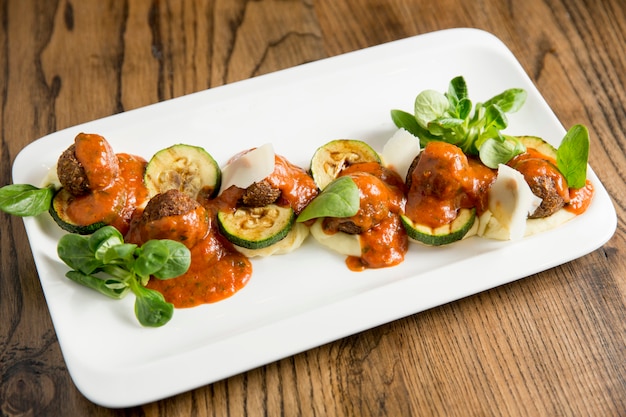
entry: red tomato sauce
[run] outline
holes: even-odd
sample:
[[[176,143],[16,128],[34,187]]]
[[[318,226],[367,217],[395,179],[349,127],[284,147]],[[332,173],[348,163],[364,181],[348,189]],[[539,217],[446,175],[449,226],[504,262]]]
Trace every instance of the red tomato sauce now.
[[[526,153],[516,156],[507,164],[521,171],[529,182],[535,176],[547,175],[553,179],[558,193],[566,203],[562,208],[577,215],[584,213],[590,205],[594,192],[593,184],[587,179],[584,187],[578,189],[569,187],[563,175],[558,171],[557,162],[554,158],[547,156],[532,148],[528,148]]]
[[[350,270],[358,272],[370,268],[382,268],[397,265],[403,262],[408,249],[408,237],[398,215],[390,215],[375,227],[361,234],[361,257],[348,256],[346,260],[346,264]]]
[[[594,188],[592,183],[587,179],[584,187],[577,189],[569,189],[569,203],[564,206],[564,209],[578,215],[586,211],[590,204],[594,193]]]
[[[66,211],[67,216],[75,222],[75,224],[87,226],[92,224],[102,222],[113,225],[117,227],[126,228],[123,221],[120,217],[120,213],[123,211],[126,204],[126,194],[123,180],[121,177],[107,188],[91,192],[87,194],[79,196],[73,196],[69,201]]]
[[[168,216],[146,222],[141,220],[141,209],[136,210],[130,229],[126,236],[126,241],[140,245],[149,239],[172,239],[185,244],[190,250],[191,264],[187,272],[178,277],[166,280],[160,280],[153,277],[146,286],[162,293],[166,301],[171,303],[177,308],[185,308],[220,301],[233,295],[247,284],[252,274],[252,265],[248,258],[240,253],[224,238],[218,232],[215,220],[218,208],[235,200],[239,194],[234,192],[225,193],[225,202],[220,199],[204,201],[202,205],[183,214]]]
[[[79,134],[76,141],[76,155],[84,168],[91,188],[94,181],[98,186],[85,195],[72,197],[67,209],[67,214],[76,224],[85,226],[100,222],[114,226],[124,235],[130,227],[131,218],[136,208],[145,205],[148,199],[148,193],[143,181],[143,177],[147,161],[141,157],[122,153],[114,154],[105,140],[97,135]],[[113,177],[110,173],[116,173]]]
[[[404,228],[401,224],[399,215],[404,207],[404,183],[398,174],[374,162],[352,164],[340,172],[339,176],[350,176],[354,181],[359,189],[360,199],[360,206],[359,211],[349,219],[364,230],[360,233],[361,251],[361,257],[348,256],[345,263],[351,271],[360,271],[370,268],[382,268],[396,265],[404,261],[405,254],[408,250],[408,237]]]
[[[163,217],[147,222],[142,222],[139,209],[138,209],[130,228],[126,235],[125,240],[132,243],[142,244],[151,239],[168,239],[183,243],[187,248],[191,249],[199,242],[204,239],[209,231],[209,220],[207,211],[202,205],[183,214]]]
[[[417,165],[411,174],[410,188],[408,192],[405,213],[414,222],[435,228],[448,224],[456,218],[460,209],[476,207],[479,214],[487,208],[487,191],[496,178],[496,172],[483,165],[479,162],[468,158],[457,146],[442,142],[429,142],[420,155]]]
[[[174,239],[186,245],[191,251],[191,266],[185,274],[169,280],[150,279],[147,287],[158,291],[177,308],[186,308],[220,301],[233,295],[248,283],[252,275],[252,265],[249,259],[237,251],[217,230],[216,217],[218,210],[234,210],[244,191],[233,186],[214,199],[204,199],[199,207],[184,214],[164,217],[147,223],[139,220],[149,197],[142,178],[147,164],[143,158],[127,154],[114,154],[109,144],[99,135],[81,134],[76,137],[76,157],[84,167],[92,191],[87,195],[73,198],[67,210],[68,215],[79,224],[87,225],[103,221],[114,226],[124,234],[128,242],[141,244],[151,239]],[[496,176],[496,171],[465,155],[458,147],[442,142],[431,142],[422,151],[408,188],[398,174],[377,163],[353,164],[339,174],[352,176],[360,190],[360,210],[350,220],[364,230],[360,235],[361,257],[347,257],[346,264],[352,271],[393,266],[402,262],[408,250],[409,240],[398,216],[404,212],[415,222],[433,227],[445,225],[455,219],[459,209],[475,207],[480,215],[487,207],[488,191]],[[282,191],[278,204],[290,206],[299,214],[319,192],[310,174],[276,154],[274,172],[265,180]],[[588,208],[594,192],[592,185],[588,180],[584,188],[562,190],[567,196],[565,209],[580,214]],[[515,158],[514,164],[529,164],[529,170],[545,174],[546,164],[533,162],[544,157],[530,148],[527,153]]]
[[[250,280],[252,273],[252,265],[248,258],[238,252],[213,229],[203,239],[198,241],[190,250],[192,262],[187,272],[179,277],[167,280],[160,280],[152,278],[146,286],[163,294],[165,300],[171,303],[177,308],[187,308],[208,303],[214,303],[230,297],[245,286]]]
[[[101,135],[80,133],[75,139],[75,152],[76,159],[80,162],[84,169],[91,190],[97,190],[109,187],[115,180],[119,173],[119,169],[118,160],[109,143]]]
[[[124,153],[118,153],[117,156],[119,161],[120,171],[120,175],[124,180],[124,184],[126,192],[126,203],[125,210],[126,214],[121,217],[130,218],[136,207],[144,207],[149,198],[148,191],[144,184],[144,175],[147,164],[146,160],[138,156]]]
[[[531,148],[530,151],[520,155],[507,164],[520,172],[521,172],[529,184],[537,181],[536,178],[546,177],[551,179],[554,184],[556,193],[563,198],[565,202],[569,202],[569,190],[567,182],[565,178],[558,169],[554,160],[537,152]]]
[[[72,197],[67,208],[67,214],[76,224],[85,225],[101,222],[114,226],[124,235],[127,242],[140,245],[151,239],[173,239],[186,245],[191,251],[191,266],[185,274],[170,280],[151,279],[147,286],[161,292],[166,300],[178,308],[183,308],[220,301],[232,295],[246,285],[252,275],[252,265],[246,257],[238,252],[212,227],[218,204],[232,204],[238,198],[237,194],[226,194],[223,201],[211,203],[205,201],[196,209],[178,216],[168,216],[146,223],[139,220],[149,197],[143,179],[147,161],[141,157],[123,153],[115,154],[108,143],[103,137],[93,134],[79,134],[75,140],[75,154],[85,171],[91,191],[84,196]],[[293,178],[303,185],[305,181],[293,166],[281,160],[280,165],[286,177]],[[302,207],[309,202],[311,192],[297,195],[305,185],[292,186],[294,198],[298,198]]]
[[[192,262],[188,271],[182,276],[169,280],[151,279],[148,286],[162,293],[166,300],[178,308],[192,307],[200,304],[217,302],[233,295],[247,284],[252,274],[252,265],[249,259],[235,250],[231,243],[221,236],[215,226],[217,210],[234,210],[244,190],[237,187],[230,187],[215,199],[202,201],[203,208],[207,211],[209,229],[205,236],[189,246],[191,253]],[[291,206],[297,214],[318,194],[317,187],[312,178],[302,169],[292,164],[283,157],[276,154],[274,171],[266,180],[274,187],[281,190],[281,199],[278,204]],[[164,225],[154,227],[179,231],[179,227],[168,227]],[[190,234],[190,228],[187,224],[184,228],[186,236]],[[184,224],[182,218],[176,224]]]
[[[318,193],[318,188],[311,176],[307,174],[305,170],[291,163],[285,158],[279,155],[275,155],[275,167],[273,173],[266,179],[272,186],[281,190],[281,198],[285,201],[285,205],[289,205],[298,215]]]

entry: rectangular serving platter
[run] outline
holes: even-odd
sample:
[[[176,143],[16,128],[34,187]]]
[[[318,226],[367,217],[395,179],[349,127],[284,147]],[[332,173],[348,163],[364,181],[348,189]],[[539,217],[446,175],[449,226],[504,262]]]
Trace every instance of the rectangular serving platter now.
[[[610,198],[591,168],[588,172],[597,192],[588,211],[557,229],[510,243],[472,238],[444,247],[431,248],[412,244],[404,262],[396,267],[360,272],[349,271],[342,256],[330,252],[309,239],[295,253],[253,260],[253,278],[245,288],[227,300],[194,308],[176,310],[171,322],[159,329],[142,328],[133,316],[133,296],[120,301],[110,300],[64,278],[67,268],[56,256],[56,246],[62,232],[47,215],[23,219],[41,283],[67,367],[77,388],[92,402],[114,408],[138,405],[187,391],[391,321],[528,276],[585,255],[603,245],[616,231],[616,214]],[[140,155],[148,159],[158,150],[180,142],[202,146],[221,164],[244,149],[272,142],[276,152],[306,169],[316,148],[333,139],[348,138],[364,140],[380,151],[395,129],[390,117],[390,109],[412,110],[414,97],[425,88],[446,92],[449,80],[460,74],[466,79],[471,99],[481,102],[511,87],[525,88],[529,96],[523,110],[510,116],[508,134],[538,135],[557,146],[566,131],[508,48],[492,34],[474,29],[450,29],[400,40],[193,94],[62,130],[34,141],[20,152],[13,165],[13,182],[39,185],[78,132],[101,133],[116,151]]]

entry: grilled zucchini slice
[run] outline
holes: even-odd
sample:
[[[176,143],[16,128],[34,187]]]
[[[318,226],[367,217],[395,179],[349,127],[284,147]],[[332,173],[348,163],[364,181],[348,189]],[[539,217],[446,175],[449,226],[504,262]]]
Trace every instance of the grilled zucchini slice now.
[[[339,139],[328,142],[317,149],[314,154],[311,161],[310,172],[319,189],[322,190],[338,176],[339,172],[348,166],[353,164],[367,162],[374,162],[381,163],[380,155],[369,145],[363,141],[351,139]]]
[[[157,194],[162,193],[171,189],[176,189],[186,194],[193,199],[198,200],[215,196],[219,190],[221,181],[221,171],[216,161],[204,148],[185,144],[177,144],[156,152],[148,163],[144,177],[144,181],[149,193],[150,198]]]
[[[259,249],[248,249],[240,246],[234,245],[236,250],[249,258],[260,258],[290,253],[299,248],[309,235],[309,228],[305,225],[301,223],[294,223],[293,226],[285,238],[267,247]]]
[[[448,224],[435,228],[415,223],[405,215],[401,215],[401,220],[409,237],[413,240],[431,246],[439,246],[449,244],[462,239],[467,235],[476,223],[476,208],[469,209],[461,209],[455,220]]]
[[[532,148],[546,156],[552,158],[556,160],[557,156],[557,149],[553,146],[540,137],[532,136],[519,136],[518,139],[524,144],[526,148]]]
[[[49,212],[54,221],[64,230],[68,232],[84,235],[91,234],[102,227],[108,225],[119,211],[123,208],[125,200],[125,194],[120,193],[119,198],[108,200],[100,200],[99,202],[112,204],[112,207],[104,207],[100,204],[97,204],[98,200],[94,200],[92,195],[76,197],[64,188],[60,188],[52,199]],[[83,210],[86,214],[91,211],[90,207],[96,205],[98,210],[102,214],[99,216],[95,214],[92,216],[85,215],[85,219],[91,219],[87,222],[79,223],[68,214],[68,208],[70,204],[79,204],[84,205],[85,209]]]
[[[286,237],[294,225],[296,217],[295,213],[291,207],[284,207],[273,204],[262,207],[244,207],[238,208],[233,212],[223,211],[219,211],[217,217],[219,229],[226,239],[235,245],[248,249],[260,249],[268,247],[280,241]]]

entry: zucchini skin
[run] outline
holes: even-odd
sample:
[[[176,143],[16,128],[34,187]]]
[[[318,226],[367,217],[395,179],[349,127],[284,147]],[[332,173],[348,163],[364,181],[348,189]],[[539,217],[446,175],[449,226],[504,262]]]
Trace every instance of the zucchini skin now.
[[[185,144],[176,144],[155,153],[147,164],[144,175],[144,182],[150,197],[154,196],[172,189],[177,189],[197,200],[216,197],[221,185],[221,170],[215,160],[203,147]]]
[[[431,246],[440,246],[449,244],[455,242],[464,238],[472,228],[476,221],[476,208],[469,209],[460,209],[458,217],[449,224],[436,228],[432,228],[427,226],[414,223],[407,215],[401,215],[401,221],[408,235],[413,240]]]
[[[63,188],[60,188],[53,198],[49,209],[49,213],[58,226],[70,233],[85,235],[89,235],[108,224],[104,221],[96,222],[86,225],[77,224],[68,217],[66,212],[67,206],[71,200],[71,194]]]
[[[337,177],[340,171],[350,165],[365,162],[374,162],[381,163],[381,157],[370,145],[363,141],[354,139],[335,139],[319,147],[312,156],[310,164],[310,173],[315,182],[320,190],[322,190]]]
[[[547,142],[543,139],[539,137],[533,136],[519,136],[517,137],[527,149],[528,148],[534,149],[544,155],[548,157],[556,160],[557,156],[557,149],[552,145]]]
[[[289,233],[296,221],[296,216],[294,210],[290,207],[282,207],[272,204],[267,206],[256,208],[246,207],[238,208],[234,212],[218,211],[217,217],[217,221],[220,233],[234,245],[253,250],[266,248],[284,239]],[[245,225],[249,222],[250,226],[245,228]]]

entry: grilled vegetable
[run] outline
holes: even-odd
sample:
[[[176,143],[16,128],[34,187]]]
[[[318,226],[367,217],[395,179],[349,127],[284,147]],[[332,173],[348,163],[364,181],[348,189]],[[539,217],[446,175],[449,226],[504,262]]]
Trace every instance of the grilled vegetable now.
[[[149,192],[150,197],[172,189],[176,189],[183,192],[194,199],[199,199],[212,197],[219,191],[221,179],[221,172],[219,166],[210,154],[201,147],[183,144],[177,144],[159,151],[152,157],[147,166],[144,178],[145,184]]]
[[[271,203],[270,205],[262,207],[244,207],[238,208],[233,212],[219,211],[217,216],[220,232],[234,245],[249,249],[260,249],[268,247],[276,243],[285,238],[291,229],[295,221],[296,217],[292,208],[288,207],[282,207]]]
[[[93,233],[102,227],[109,224],[120,210],[124,207],[125,199],[125,193],[119,193],[118,198],[108,199],[98,199],[99,194],[91,194],[84,196],[76,197],[69,193],[65,188],[61,188],[55,195],[50,206],[49,213],[56,223],[63,229],[71,233],[86,235]],[[76,204],[78,208],[73,209],[81,212],[81,218],[85,221],[82,223],[78,223],[67,213],[71,204]],[[111,206],[106,207],[107,204]]]
[[[376,162],[381,163],[381,159],[379,155],[371,146],[360,140],[344,139],[338,139],[329,142],[317,149],[312,158],[310,170],[313,178],[318,187],[322,190],[337,177],[340,171],[348,166],[356,163],[369,162]]]
[[[530,148],[534,149],[542,154],[555,160],[556,160],[557,156],[557,149],[546,141],[539,137],[533,136],[521,136],[517,137],[526,148]]]
[[[438,246],[449,244],[464,238],[472,228],[476,220],[476,211],[473,207],[472,209],[460,209],[458,215],[451,223],[435,228],[424,225],[417,224],[405,215],[401,216],[402,223],[409,237],[416,241],[427,245]]]

